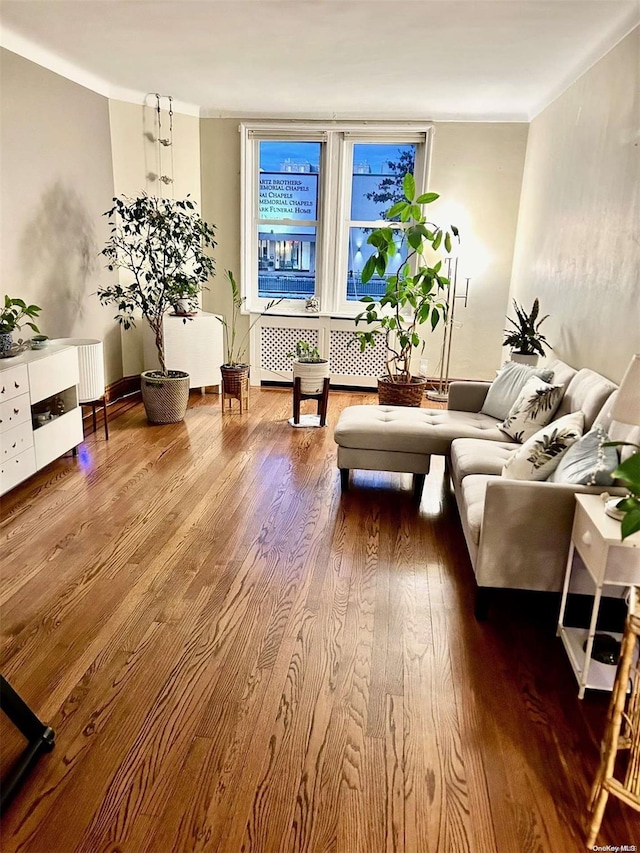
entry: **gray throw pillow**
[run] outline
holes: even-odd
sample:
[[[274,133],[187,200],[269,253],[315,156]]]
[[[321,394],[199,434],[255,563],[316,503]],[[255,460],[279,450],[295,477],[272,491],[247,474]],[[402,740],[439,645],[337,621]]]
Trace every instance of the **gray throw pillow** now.
[[[532,377],[538,377],[549,383],[553,378],[553,371],[546,369],[535,369],[523,364],[508,361],[499,372],[489,389],[482,407],[481,412],[501,420],[505,420],[527,381]]]
[[[591,485],[608,486],[613,484],[614,480],[612,473],[618,465],[618,455],[615,447],[602,447],[603,443],[609,440],[607,432],[598,426],[593,428],[569,448],[547,481],[552,482],[579,485]]]

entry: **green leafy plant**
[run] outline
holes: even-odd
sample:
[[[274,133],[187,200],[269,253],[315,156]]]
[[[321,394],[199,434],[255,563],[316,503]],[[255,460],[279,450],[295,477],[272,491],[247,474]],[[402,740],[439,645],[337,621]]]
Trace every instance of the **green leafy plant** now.
[[[458,229],[452,225],[444,229],[427,220],[422,207],[439,199],[438,193],[430,192],[417,195],[414,175],[408,172],[401,181],[404,198],[392,205],[385,215],[389,221],[399,216],[399,227],[384,227],[373,230],[366,240],[375,249],[364,265],[361,276],[362,282],[367,283],[376,274],[387,281],[385,292],[379,300],[367,295],[359,301],[366,303],[366,309],[355,317],[355,324],[365,323],[371,328],[354,333],[362,352],[369,346],[374,346],[379,335],[384,335],[387,352],[386,360],[387,380],[396,383],[412,383],[410,367],[414,348],[426,345],[421,335],[423,326],[434,330],[439,322],[446,319],[446,293],[450,280],[441,274],[442,264],[441,259],[431,265],[427,261],[426,252],[437,252],[442,246],[448,254],[452,251],[453,238],[459,240]],[[388,274],[396,256],[406,250],[406,261],[395,272]]]
[[[239,321],[246,301],[246,297],[241,296],[239,287],[231,270],[226,270],[225,275],[231,289],[232,299],[232,312],[229,320],[225,317],[218,317],[224,328],[225,350],[226,358],[225,367],[231,367],[246,366],[246,354],[248,346],[250,332],[259,320],[272,308],[281,302],[282,298],[271,300],[264,309],[249,325],[246,331],[240,335],[238,329]]]
[[[0,333],[6,334],[10,334],[18,330],[25,325],[31,329],[38,334],[40,330],[32,320],[38,316],[42,309],[35,305],[29,305],[19,298],[11,298],[7,295],[4,296],[4,305],[0,313]]]
[[[629,491],[628,495],[624,497],[616,504],[616,508],[624,514],[621,523],[621,540],[640,530],[640,445],[630,442],[605,442],[603,447],[631,446],[636,448],[636,452],[631,455],[618,466],[613,473],[614,477],[622,481]]]
[[[510,346],[515,353],[525,355],[539,355],[544,356],[545,350],[549,345],[544,336],[540,333],[539,328],[549,315],[545,315],[539,319],[539,301],[536,297],[530,313],[527,313],[514,299],[513,303],[517,320],[507,317],[507,321],[513,325],[513,330],[505,329],[506,336],[503,342],[503,346]]]
[[[322,363],[327,360],[320,356],[318,349],[314,346],[312,347],[307,341],[298,341],[296,344],[295,352],[288,353],[288,357],[295,358],[300,362],[305,363]]]
[[[185,290],[197,294],[215,270],[214,258],[208,252],[216,246],[214,227],[203,220],[196,211],[195,204],[188,196],[183,200],[163,199],[144,194],[133,198],[124,195],[113,199],[114,206],[104,214],[109,218],[111,234],[102,253],[107,260],[106,268],[112,271],[118,269],[125,270],[131,279],[127,284],[115,283],[98,289],[98,296],[102,304],[115,304],[118,312],[115,318],[126,330],[135,326],[136,312],[140,312],[153,331],[162,375],[167,376],[164,351],[163,316]]]

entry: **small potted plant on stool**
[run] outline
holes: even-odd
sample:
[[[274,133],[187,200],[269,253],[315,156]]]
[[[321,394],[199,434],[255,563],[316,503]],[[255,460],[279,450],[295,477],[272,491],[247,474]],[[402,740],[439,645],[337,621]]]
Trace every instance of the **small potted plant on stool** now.
[[[326,422],[330,370],[328,359],[322,358],[317,348],[305,341],[297,341],[295,353],[289,353],[289,357],[293,357],[293,423],[297,426],[300,422],[300,400],[311,398],[318,400],[318,413],[320,417],[320,426],[324,426]]]

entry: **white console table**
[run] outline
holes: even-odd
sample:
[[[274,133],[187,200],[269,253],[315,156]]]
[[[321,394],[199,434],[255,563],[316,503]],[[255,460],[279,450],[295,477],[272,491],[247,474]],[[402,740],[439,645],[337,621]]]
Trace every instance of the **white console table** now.
[[[605,586],[629,587],[640,584],[640,532],[633,534],[623,541],[620,537],[620,523],[605,514],[603,502],[600,495],[588,494],[576,494],[576,504],[570,549],[567,562],[557,632],[562,639],[579,686],[579,698],[583,698],[586,689],[612,690],[616,667],[593,660],[591,656],[602,594]],[[564,623],[566,606],[574,564],[573,559],[575,550],[580,555],[593,589],[593,603],[589,628],[568,627]],[[612,634],[620,641],[621,634]]]
[[[167,313],[163,319],[166,365],[168,369],[186,371],[190,377],[190,388],[203,388],[207,386],[220,386],[221,381],[220,368],[224,361],[223,350],[223,327],[216,314],[200,311],[192,316],[186,318]],[[147,370],[158,369],[158,363],[154,335],[145,323],[144,344],[144,363]]]
[[[13,358],[0,360],[0,494],[3,494],[66,452],[76,448],[83,440],[82,414],[78,402],[77,386],[79,379],[77,351],[75,347],[52,345],[44,349],[35,351],[29,350]],[[65,412],[42,423],[37,422],[37,414],[53,410],[56,398],[60,400]]]

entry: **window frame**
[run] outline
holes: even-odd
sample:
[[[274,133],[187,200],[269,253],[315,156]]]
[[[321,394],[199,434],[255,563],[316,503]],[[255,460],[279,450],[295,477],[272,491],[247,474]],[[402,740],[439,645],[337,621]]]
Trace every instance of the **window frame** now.
[[[429,175],[434,125],[430,123],[380,124],[333,122],[255,122],[240,123],[241,147],[241,293],[246,298],[244,313],[262,313],[270,300],[258,296],[258,242],[260,141],[290,141],[321,142],[316,235],[316,294],[320,303],[320,311],[314,315],[352,318],[363,309],[360,301],[347,301],[348,248],[350,227],[357,227],[350,218],[354,145],[359,143],[382,144],[417,144],[415,172],[419,192],[426,192]],[[285,299],[274,310],[279,314],[289,316],[307,315],[304,299]],[[390,223],[381,220],[366,223],[366,227],[379,227]]]

